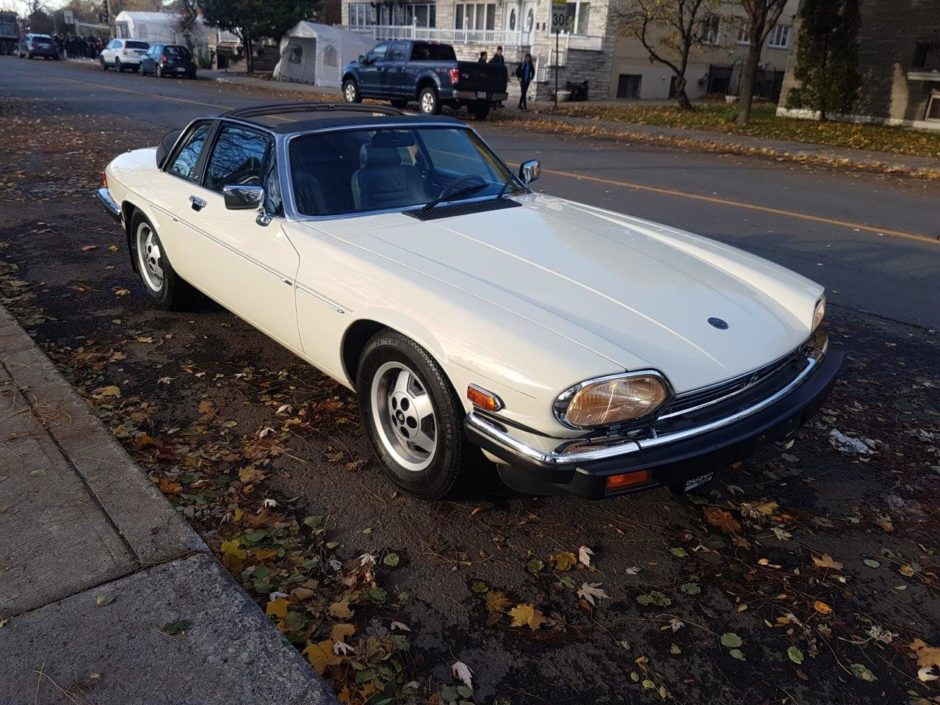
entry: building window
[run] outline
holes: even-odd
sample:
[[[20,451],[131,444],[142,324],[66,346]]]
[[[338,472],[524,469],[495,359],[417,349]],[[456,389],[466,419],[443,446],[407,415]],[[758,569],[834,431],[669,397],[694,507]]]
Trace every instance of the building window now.
[[[940,122],[940,92],[933,92],[930,98],[925,116],[925,121],[935,121]]]
[[[618,78],[617,94],[617,98],[639,99],[640,95],[640,90],[642,79],[642,75],[620,74]]]
[[[436,5],[432,3],[431,4],[421,3],[405,5],[405,24],[409,25],[413,24],[418,27],[436,27]]]
[[[749,26],[745,23],[740,26],[738,33],[737,44],[746,46],[750,44],[749,33]]]
[[[768,44],[769,48],[777,48],[784,49],[788,48],[791,26],[787,25],[777,24],[769,37]]]
[[[457,3],[455,7],[455,29],[462,30],[495,30],[496,3]]]
[[[705,44],[716,46],[720,43],[720,27],[721,19],[719,15],[713,14],[707,14],[703,20],[702,25],[701,41]]]
[[[590,1],[584,2],[569,2],[566,4],[567,12],[567,17],[566,32],[577,35],[588,35],[589,31],[590,11]]]
[[[348,24],[353,27],[372,26],[376,24],[376,17],[374,7],[369,3],[352,3],[348,5]]]

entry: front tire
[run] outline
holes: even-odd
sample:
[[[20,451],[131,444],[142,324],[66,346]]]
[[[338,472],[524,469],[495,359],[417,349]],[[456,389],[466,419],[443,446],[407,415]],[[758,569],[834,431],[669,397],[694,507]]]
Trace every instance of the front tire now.
[[[419,100],[420,111],[425,114],[432,115],[438,115],[441,111],[441,107],[438,95],[436,89],[432,86],[427,86],[420,91]]]
[[[131,236],[130,240],[137,271],[146,294],[151,298],[158,307],[167,310],[184,310],[190,306],[194,293],[192,287],[178,276],[170,263],[156,230],[151,223],[141,212],[136,211],[131,222]]]
[[[114,61],[114,67],[117,72],[123,72],[123,68],[121,64],[120,59],[116,57]]]
[[[100,56],[99,59],[101,67],[103,71],[107,71],[108,67],[106,62],[104,58]]]
[[[374,452],[390,479],[401,488],[420,498],[434,500],[443,498],[453,490],[462,476],[467,462],[468,446],[462,427],[463,409],[441,368],[426,351],[410,338],[387,329],[376,334],[367,344],[360,359],[357,374],[357,394],[361,417]]]
[[[361,103],[362,98],[359,92],[358,85],[354,79],[348,78],[343,83],[343,94],[345,102],[350,103]]]

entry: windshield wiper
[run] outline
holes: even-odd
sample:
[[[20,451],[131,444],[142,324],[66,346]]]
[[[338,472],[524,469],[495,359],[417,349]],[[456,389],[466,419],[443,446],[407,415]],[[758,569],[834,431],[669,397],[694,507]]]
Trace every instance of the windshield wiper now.
[[[502,186],[496,197],[496,201],[497,200],[501,199],[505,194],[510,185],[515,181],[515,175],[510,172],[509,176]]]
[[[488,181],[482,183],[472,184],[453,192],[449,192],[445,189],[437,198],[433,199],[425,204],[422,209],[425,211],[430,210],[442,202],[447,201],[455,200],[461,197],[473,194],[491,185]]]

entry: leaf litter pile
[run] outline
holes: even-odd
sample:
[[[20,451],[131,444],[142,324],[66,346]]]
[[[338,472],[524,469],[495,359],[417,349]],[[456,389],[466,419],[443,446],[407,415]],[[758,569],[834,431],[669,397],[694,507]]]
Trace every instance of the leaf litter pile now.
[[[84,192],[70,190],[77,180],[95,186],[97,169],[117,148],[139,144],[140,132],[90,133],[68,129],[76,116],[50,116],[56,128],[37,132],[29,119],[7,114],[14,157],[0,196],[0,297],[11,310],[285,636],[331,684],[344,703],[578,703],[583,702],[940,703],[940,584],[937,549],[940,473],[935,334],[833,309],[832,341],[852,351],[850,361],[830,403],[794,441],[769,448],[701,494],[676,499],[663,490],[594,504],[568,498],[527,499],[493,489],[431,506],[397,494],[382,478],[365,449],[352,396],[211,303],[192,313],[166,314],[149,309],[127,267],[126,243]],[[81,168],[55,166],[54,155],[85,149]],[[182,639],[199,624],[167,625]],[[42,187],[29,177],[41,163]],[[53,243],[62,256],[48,262]],[[62,174],[62,192],[49,188]]]

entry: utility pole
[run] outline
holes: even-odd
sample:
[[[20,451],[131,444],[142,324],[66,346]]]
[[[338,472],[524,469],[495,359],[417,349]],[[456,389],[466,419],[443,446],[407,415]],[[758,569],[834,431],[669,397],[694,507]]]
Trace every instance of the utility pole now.
[[[553,66],[554,70],[554,81],[555,85],[554,94],[554,105],[553,110],[557,111],[559,82],[560,58],[560,33],[567,23],[567,5],[566,0],[552,0],[551,9],[551,29],[555,34],[555,50]]]

